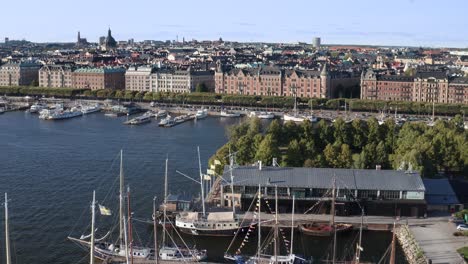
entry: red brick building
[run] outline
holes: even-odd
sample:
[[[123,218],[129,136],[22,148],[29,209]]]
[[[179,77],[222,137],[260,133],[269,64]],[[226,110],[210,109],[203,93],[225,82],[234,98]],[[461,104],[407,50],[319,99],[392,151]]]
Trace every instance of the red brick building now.
[[[459,77],[455,78],[449,77],[446,72],[441,71],[423,72],[419,72],[414,76],[390,75],[370,69],[362,73],[361,78],[361,99],[374,100],[383,100],[406,101],[425,102],[448,103],[459,103],[468,104],[468,78]]]
[[[102,89],[125,89],[125,74],[126,70],[123,68],[119,68],[106,67],[102,68],[82,68],[75,70],[72,74],[72,86],[75,88],[82,88],[95,90]]]

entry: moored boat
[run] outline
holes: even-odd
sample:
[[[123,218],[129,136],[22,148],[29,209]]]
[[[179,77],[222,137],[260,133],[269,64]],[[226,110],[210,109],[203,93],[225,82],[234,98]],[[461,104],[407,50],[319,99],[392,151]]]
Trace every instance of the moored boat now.
[[[303,234],[313,236],[330,236],[333,234],[334,230],[333,231],[333,226],[328,223],[313,223],[309,224],[303,224],[299,225],[299,229]],[[347,231],[351,230],[353,226],[350,224],[336,224],[336,232],[338,233]]]
[[[208,115],[208,110],[206,109],[200,109],[202,110],[198,110],[195,115],[195,119],[197,120],[206,118]]]
[[[85,115],[101,111],[101,106],[99,104],[95,104],[93,105],[87,105],[81,106],[81,111],[83,115]]]
[[[221,110],[220,116],[223,117],[239,117],[242,115],[238,112],[234,112],[223,110],[222,112]]]

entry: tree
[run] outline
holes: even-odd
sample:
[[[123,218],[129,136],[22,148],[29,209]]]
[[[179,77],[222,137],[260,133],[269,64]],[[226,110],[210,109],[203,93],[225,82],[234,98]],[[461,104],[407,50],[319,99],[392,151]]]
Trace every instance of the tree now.
[[[326,145],[332,142],[333,142],[333,128],[323,119],[319,121],[317,125],[317,132],[319,140],[317,143],[319,144],[319,148],[323,149]]]
[[[379,142],[375,150],[375,161],[376,165],[381,165],[382,168],[388,168],[388,152],[386,146],[384,142]]]
[[[199,93],[203,93],[208,92],[208,89],[206,85],[204,84],[206,83],[201,82],[203,83],[199,83],[196,85],[195,92]]]
[[[280,137],[281,137],[282,129],[280,124],[278,120],[276,119],[274,119],[270,124],[267,131],[268,134],[272,135],[273,139],[277,141],[279,141]]]
[[[354,149],[359,151],[363,148],[367,141],[367,127],[365,122],[361,121],[361,119],[354,119],[352,122],[352,145]]]
[[[253,141],[251,136],[248,134],[239,138],[239,139],[236,143],[236,147],[237,151],[236,160],[239,164],[243,165],[251,163],[254,156],[252,145]]]
[[[340,153],[338,156],[338,161],[337,159],[338,167],[341,168],[351,168],[352,166],[352,153],[350,148],[349,145],[345,144],[342,144]]]
[[[279,151],[277,143],[272,137],[271,135],[266,135],[264,139],[262,141],[259,147],[255,156],[255,160],[263,161],[261,162],[266,165],[272,164],[273,157],[274,158],[278,158],[279,156]]]
[[[325,148],[323,152],[324,157],[326,161],[329,166],[334,168],[338,168],[340,164],[338,159],[339,151],[339,147],[335,146],[337,145],[328,144]]]
[[[334,133],[335,143],[339,145],[343,144],[347,144],[350,143],[350,139],[349,130],[347,124],[341,117],[336,119],[333,125],[334,129]]]
[[[283,126],[282,132],[282,136],[279,141],[281,145],[285,144],[298,137],[298,131],[299,131],[298,127],[296,123],[292,121],[287,121]]]
[[[261,132],[262,132],[262,126],[261,122],[259,118],[256,117],[254,118],[249,119],[249,127],[247,133],[253,137],[255,135]]]
[[[31,82],[31,86],[36,87],[40,86],[39,85],[39,84],[38,80],[35,79]]]
[[[285,160],[286,165],[292,167],[300,167],[304,162],[303,154],[301,148],[301,147],[296,139],[294,139],[289,143]]]

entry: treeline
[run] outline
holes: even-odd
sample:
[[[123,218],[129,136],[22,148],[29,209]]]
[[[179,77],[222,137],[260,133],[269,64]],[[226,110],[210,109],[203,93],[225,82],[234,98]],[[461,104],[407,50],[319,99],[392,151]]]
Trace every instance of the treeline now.
[[[249,165],[261,160],[263,164],[272,165],[273,158],[277,158],[278,162],[281,166],[375,169],[378,164],[383,169],[398,169],[419,171],[423,176],[430,177],[442,172],[447,173],[468,173],[468,132],[465,131],[462,117],[458,115],[450,121],[438,120],[432,128],[422,122],[416,123],[405,123],[402,127],[396,126],[394,121],[390,119],[380,126],[376,119],[372,118],[367,121],[356,119],[349,123],[339,118],[331,125],[323,120],[314,125],[307,121],[300,124],[289,122],[282,124],[277,120],[272,121],[268,127],[263,127],[258,119],[251,119],[247,122],[228,128],[229,141],[217,151],[215,155],[210,159],[210,164],[214,164],[214,160],[221,160],[221,166],[216,166],[217,173],[222,173],[223,166],[228,164],[228,153],[236,152],[236,162],[241,165]]]
[[[112,90],[108,89],[98,90],[63,88],[20,87],[0,87],[0,94],[13,95],[18,95],[22,96],[26,95],[41,96],[39,95],[62,97],[80,97],[90,99],[111,99],[133,101],[144,101],[148,102],[153,101],[164,103],[185,104],[195,104],[228,105],[265,108],[288,109],[293,108],[294,100],[292,97],[280,96],[231,95],[200,92],[188,93],[154,92],[144,92],[120,90]],[[392,101],[381,101],[354,99],[340,99],[298,98],[298,107],[304,110],[314,109],[335,110],[344,110],[346,105],[347,110],[354,111],[364,111],[369,112],[386,111],[410,114],[432,114],[433,103]],[[464,104],[435,104],[435,111],[437,115],[452,115],[468,113],[468,105]]]

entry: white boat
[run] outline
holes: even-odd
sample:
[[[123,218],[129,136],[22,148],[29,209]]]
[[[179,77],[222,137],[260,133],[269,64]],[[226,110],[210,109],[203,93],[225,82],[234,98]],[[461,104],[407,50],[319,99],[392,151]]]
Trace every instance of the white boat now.
[[[44,119],[49,120],[58,120],[67,119],[80,116],[82,115],[82,112],[76,108],[72,108],[69,110],[55,110],[50,112]]]
[[[208,110],[204,109],[200,109],[202,110],[198,110],[195,115],[195,119],[197,120],[206,118],[208,115]]]
[[[160,126],[164,126],[168,124],[169,122],[170,121],[174,119],[169,115],[168,115],[163,119],[161,119],[158,125]]]
[[[139,247],[130,242],[133,241],[132,233],[132,218],[129,218],[127,223],[125,216],[130,208],[130,190],[128,187],[126,195],[124,189],[123,162],[123,153],[121,150],[120,161],[120,172],[119,176],[120,180],[119,197],[119,215],[116,222],[118,222],[119,228],[119,235],[117,241],[107,242],[105,241],[114,228],[111,228],[109,232],[101,238],[95,240],[95,232],[98,228],[95,228],[95,209],[96,205],[95,196],[93,192],[93,201],[91,207],[92,211],[91,234],[87,236],[83,235],[79,238],[71,237],[69,235],[68,239],[90,249],[90,257],[93,263],[95,258],[102,260],[111,260],[111,262],[125,261],[130,257],[136,260],[148,260],[152,255],[152,248],[148,247]],[[99,205],[99,210],[102,214],[110,216],[112,212],[108,209]],[[125,208],[125,203],[127,203],[127,208]]]
[[[166,110],[160,110],[155,114],[155,118],[160,118],[164,117],[168,115],[168,111]]]
[[[44,109],[47,109],[48,108],[47,105],[39,103],[36,103],[32,105],[29,110],[30,113],[38,113]]]
[[[299,115],[293,114],[284,114],[283,116],[283,120],[286,121],[301,122],[303,122],[307,119],[304,117]]]
[[[260,119],[274,119],[275,117],[275,115],[271,112],[261,112],[257,114],[257,117]]]
[[[239,117],[242,115],[238,112],[234,112],[228,111],[223,110],[222,112],[221,110],[220,116],[223,117]]]
[[[151,122],[152,116],[147,115],[143,115],[132,119],[126,122],[124,122],[124,124],[133,125],[139,125]]]
[[[101,111],[101,106],[98,104],[94,104],[96,105],[89,105],[81,106],[81,111],[83,115],[85,115]]]
[[[199,162],[200,177],[201,197],[202,212],[182,212],[177,215],[175,225],[181,232],[197,236],[235,236],[237,232],[249,230],[250,224],[237,218],[235,211],[235,205],[234,200],[232,200],[232,211],[224,212],[215,212],[207,213],[205,207],[204,189],[203,176],[201,168],[201,163]],[[231,189],[232,191],[233,174],[232,176],[233,156],[230,154],[231,182]],[[200,162],[200,155],[199,148],[197,148],[199,159]],[[233,194],[232,199],[234,199]]]

